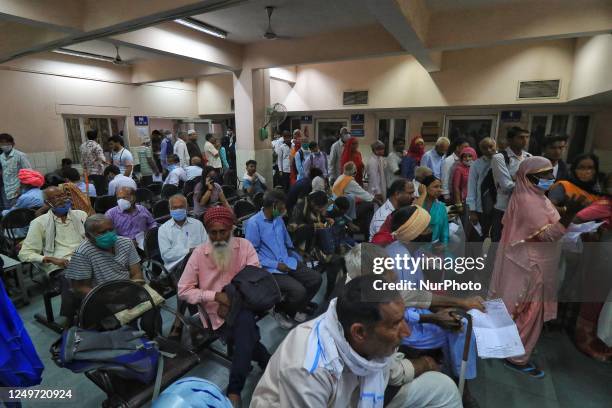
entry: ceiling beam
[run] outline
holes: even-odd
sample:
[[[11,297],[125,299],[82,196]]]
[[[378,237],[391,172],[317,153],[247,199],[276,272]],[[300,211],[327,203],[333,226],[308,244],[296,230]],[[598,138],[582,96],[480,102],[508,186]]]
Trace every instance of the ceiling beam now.
[[[0,53],[0,63],[27,55],[63,47],[76,43],[122,34],[156,25],[168,21],[196,14],[200,14],[233,6],[244,2],[246,0],[175,0],[171,2],[162,0],[132,0],[128,2],[117,0],[106,1],[92,0],[74,0],[82,2],[84,8],[81,12],[80,30],[74,29],[74,21],[70,27],[71,33],[60,39],[50,41],[34,42],[16,52]],[[17,18],[27,18],[31,21],[45,22],[44,15],[48,10],[48,3],[34,0],[24,0],[26,7],[19,9],[14,6],[21,0],[9,0],[8,4],[12,6],[0,10],[7,16],[13,16]],[[50,0],[58,3],[63,0]]]
[[[131,64],[132,72],[132,83],[141,84],[189,78],[196,78],[209,75],[224,74],[231,73],[228,71],[200,63],[196,63],[178,58],[163,58],[161,59],[138,61]]]

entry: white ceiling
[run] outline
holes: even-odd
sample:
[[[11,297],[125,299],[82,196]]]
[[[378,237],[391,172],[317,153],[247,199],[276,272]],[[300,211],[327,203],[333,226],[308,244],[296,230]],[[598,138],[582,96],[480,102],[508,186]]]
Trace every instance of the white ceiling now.
[[[94,40],[70,45],[64,48],[73,50],[86,52],[106,56],[113,58],[115,57],[116,53],[115,45],[109,41],[99,40]],[[158,54],[130,47],[123,45],[119,45],[119,54],[124,62],[133,62],[139,60],[147,60],[156,58],[160,58]]]
[[[522,0],[425,0],[425,4],[428,10],[432,12],[452,11],[462,9],[472,9],[486,7],[493,7],[510,3],[520,3]]]
[[[193,17],[208,24],[228,32],[228,40],[240,43],[249,43],[261,40],[268,24],[265,6],[272,6],[276,7],[271,18],[273,31],[280,37],[303,37],[320,33],[377,23],[377,20],[370,13],[362,0],[252,0],[234,7],[194,16]]]

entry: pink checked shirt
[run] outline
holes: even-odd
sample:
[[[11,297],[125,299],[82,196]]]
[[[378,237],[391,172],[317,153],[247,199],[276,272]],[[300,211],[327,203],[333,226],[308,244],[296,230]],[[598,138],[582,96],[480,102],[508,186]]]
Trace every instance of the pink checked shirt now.
[[[234,237],[230,244],[233,250],[231,262],[227,272],[220,272],[214,263],[211,255],[212,245],[208,242],[196,247],[187,264],[178,284],[178,295],[180,299],[205,309],[209,316],[214,330],[218,329],[225,321],[217,315],[218,303],[214,301],[215,293],[221,291],[246,265],[260,266],[257,254],[251,243],[246,239]],[[207,327],[204,317],[200,315],[203,325]]]

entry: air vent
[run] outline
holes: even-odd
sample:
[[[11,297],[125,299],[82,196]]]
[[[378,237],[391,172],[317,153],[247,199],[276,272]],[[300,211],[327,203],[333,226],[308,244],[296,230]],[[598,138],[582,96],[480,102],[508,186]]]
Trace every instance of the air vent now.
[[[345,91],[343,94],[343,105],[368,105],[368,91]]]
[[[560,90],[560,80],[542,80],[540,81],[520,81],[519,86],[518,99],[530,99],[553,98],[558,98]]]

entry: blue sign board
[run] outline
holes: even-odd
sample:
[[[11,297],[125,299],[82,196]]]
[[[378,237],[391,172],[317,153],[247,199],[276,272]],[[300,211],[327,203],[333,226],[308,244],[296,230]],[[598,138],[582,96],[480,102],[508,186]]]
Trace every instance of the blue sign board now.
[[[359,137],[363,137],[364,135],[364,129],[360,128],[358,129],[354,129],[354,128],[350,130],[350,131],[351,136]]]
[[[363,124],[365,120],[364,119],[364,114],[352,114],[351,117],[351,124]]]
[[[301,116],[300,121],[302,123],[312,123],[312,116],[310,115],[306,115],[308,116]]]
[[[146,116],[134,116],[135,127],[136,126],[148,126],[148,117]]]

